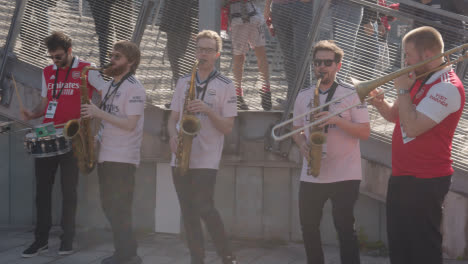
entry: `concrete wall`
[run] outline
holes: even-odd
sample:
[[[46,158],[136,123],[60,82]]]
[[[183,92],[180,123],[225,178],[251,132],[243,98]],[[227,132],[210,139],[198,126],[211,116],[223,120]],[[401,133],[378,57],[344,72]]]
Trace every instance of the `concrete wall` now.
[[[269,143],[265,141],[265,134],[270,132],[270,125],[276,122],[280,114],[275,112],[242,112],[236,120],[233,133],[227,136],[221,169],[219,170],[216,189],[216,204],[226,224],[230,236],[251,239],[262,239],[278,241],[301,241],[301,231],[299,226],[297,200],[299,181],[299,157],[297,149],[293,146],[288,157],[281,157],[265,150]],[[171,185],[170,170],[168,165],[169,153],[165,123],[169,111],[147,106],[145,113],[145,127],[142,151],[142,163],[137,171],[134,207],[134,220],[137,230],[176,233],[180,231],[180,214],[177,201]],[[19,132],[0,135],[0,144],[3,150],[0,154],[0,168],[3,172],[0,176],[0,225],[21,226],[34,224],[34,182],[33,159],[26,154],[23,147],[24,130]],[[384,200],[386,195],[386,186],[391,170],[385,166],[388,146],[380,146],[376,149],[372,142],[362,145],[364,158],[362,160],[364,179],[361,185],[361,193],[355,210],[358,230],[370,241],[386,241]],[[465,254],[466,244],[466,225],[468,217],[468,202],[465,196],[450,191],[446,201],[444,223],[442,229],[445,235],[444,248],[447,257],[456,258]],[[95,171],[89,175],[84,175],[80,177],[77,223],[80,227],[88,229],[109,227],[100,206],[97,178]],[[326,204],[322,222],[322,241],[327,244],[336,244],[336,234],[332,220],[330,204]],[[37,104],[38,90],[19,83],[18,87],[27,108]],[[60,206],[60,191],[57,186],[54,191],[54,223],[59,224]],[[8,108],[1,108],[2,112],[14,116],[18,116],[18,107],[15,97]],[[11,129],[16,131],[24,127],[15,123]],[[56,187],[59,183],[58,174]]]

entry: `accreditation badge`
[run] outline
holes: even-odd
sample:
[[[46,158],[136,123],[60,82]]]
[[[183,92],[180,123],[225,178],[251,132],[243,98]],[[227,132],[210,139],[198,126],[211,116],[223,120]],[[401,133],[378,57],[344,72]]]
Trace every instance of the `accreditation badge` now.
[[[52,119],[54,117],[58,103],[57,101],[50,101],[48,105],[45,117],[48,118]]]

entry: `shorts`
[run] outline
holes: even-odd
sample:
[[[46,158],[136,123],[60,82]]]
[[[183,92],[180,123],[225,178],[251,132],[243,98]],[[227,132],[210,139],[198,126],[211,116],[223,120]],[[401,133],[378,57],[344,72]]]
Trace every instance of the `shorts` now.
[[[242,24],[238,24],[232,25],[231,30],[231,35],[233,55],[245,55],[249,50],[249,48],[253,48],[258,47],[265,46],[265,23],[244,23]]]

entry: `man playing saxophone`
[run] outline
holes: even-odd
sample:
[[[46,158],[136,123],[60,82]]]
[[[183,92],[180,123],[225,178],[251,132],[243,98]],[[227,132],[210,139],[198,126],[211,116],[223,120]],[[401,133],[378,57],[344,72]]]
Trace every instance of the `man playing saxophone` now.
[[[103,97],[99,108],[92,104],[82,105],[82,118],[95,117],[101,120],[101,126],[97,136],[100,145],[98,156],[98,173],[101,202],[103,210],[112,228],[114,240],[115,251],[113,255],[102,260],[103,264],[121,263],[126,264],[141,264],[141,259],[137,254],[137,243],[133,234],[132,219],[132,207],[135,182],[135,172],[140,160],[140,149],[143,137],[144,107],[146,99],[145,90],[141,83],[136,79],[135,74],[139,64],[141,55],[137,45],[129,41],[119,41],[114,46],[110,58],[111,64],[103,73],[114,78],[103,86],[102,91]]]
[[[365,104],[358,105],[317,125],[324,130],[326,137],[326,144],[321,145],[326,156],[322,157],[320,171],[317,177],[308,174],[308,163],[310,142],[308,142],[310,130],[293,135],[294,140],[299,147],[303,158],[303,163],[299,193],[299,212],[303,238],[308,264],[324,264],[324,258],[321,244],[320,227],[323,206],[328,199],[332,201],[334,222],[337,230],[340,246],[341,264],[356,264],[360,263],[358,243],[354,226],[355,221],[353,211],[359,192],[359,186],[362,176],[359,140],[368,138],[370,134],[369,115]],[[341,63],[344,53],[333,41],[323,40],[314,45],[313,56],[314,72],[316,77],[321,79],[318,91],[321,104],[350,93],[355,88],[337,80],[336,75],[341,67]],[[294,111],[294,117],[310,111],[314,107],[315,85],[300,91],[295,102]],[[355,94],[330,105],[329,109],[324,109],[312,118],[315,120],[339,111],[359,102],[359,97]],[[293,121],[293,129],[297,129],[311,122],[309,114]]]
[[[80,118],[80,75],[82,68],[92,65],[72,55],[72,40],[62,32],[54,32],[44,40],[48,51],[49,57],[54,63],[43,69],[41,100],[34,110],[20,109],[23,120],[35,119],[44,116],[43,123],[53,122],[56,127],[62,127],[68,120]],[[23,257],[32,257],[43,251],[48,250],[49,231],[52,223],[51,208],[51,195],[55,176],[58,166],[60,166],[62,197],[62,213],[61,226],[63,230],[60,247],[58,254],[64,255],[73,253],[72,245],[75,233],[75,217],[77,205],[77,189],[79,173],[76,160],[71,151],[70,152],[50,157],[35,158],[36,196],[36,217],[35,240],[22,254]],[[91,97],[94,88],[98,88],[105,82],[96,70],[87,72],[89,97]]]
[[[416,69],[412,72],[396,78],[394,83],[398,96],[394,104],[386,102],[383,94],[376,97],[371,102],[385,119],[395,123],[392,140],[392,174],[389,180],[386,200],[387,214],[387,229],[390,259],[392,264],[411,263],[442,264],[442,235],[440,229],[442,218],[442,205],[451,183],[451,176],[454,172],[451,158],[452,140],[465,103],[465,92],[462,82],[451,67],[447,66],[424,77],[417,77],[424,73],[430,73],[445,64],[444,58],[440,57]],[[444,43],[441,34],[433,27],[419,27],[407,33],[403,39],[406,65],[411,66],[442,53],[444,49]],[[369,95],[374,96],[380,92],[374,89]]]
[[[205,29],[196,36],[196,58],[199,62],[198,71],[194,72],[196,85],[196,95],[194,100],[190,100],[185,106],[189,109],[184,109],[185,98],[190,86],[191,75],[186,75],[178,80],[171,105],[171,112],[168,123],[168,129],[170,136],[170,145],[172,153],[173,179],[183,216],[185,230],[192,264],[203,264],[205,255],[204,251],[203,234],[200,219],[203,219],[212,238],[218,254],[222,258],[223,264],[232,264],[236,263],[227,240],[222,220],[214,204],[213,198],[217,172],[222,152],[224,140],[224,135],[230,133],[234,124],[234,119],[237,114],[237,98],[233,82],[218,72],[215,68],[215,62],[219,58],[222,45],[222,40],[216,32]],[[188,171],[184,176],[178,174],[176,157],[180,125],[184,112],[192,113],[200,119],[201,128],[198,134],[193,138]]]

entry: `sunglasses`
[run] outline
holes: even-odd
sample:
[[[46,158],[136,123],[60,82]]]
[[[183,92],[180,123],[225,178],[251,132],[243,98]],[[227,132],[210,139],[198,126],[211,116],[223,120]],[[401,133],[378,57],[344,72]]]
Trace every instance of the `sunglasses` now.
[[[315,67],[320,67],[322,64],[323,62],[324,66],[329,67],[333,64],[334,60],[330,59],[320,60],[322,59],[315,59],[314,62],[313,61]]]
[[[52,56],[50,55],[45,57],[48,58],[52,60],[62,60],[62,58],[67,54],[63,54],[61,55],[57,55]]]

